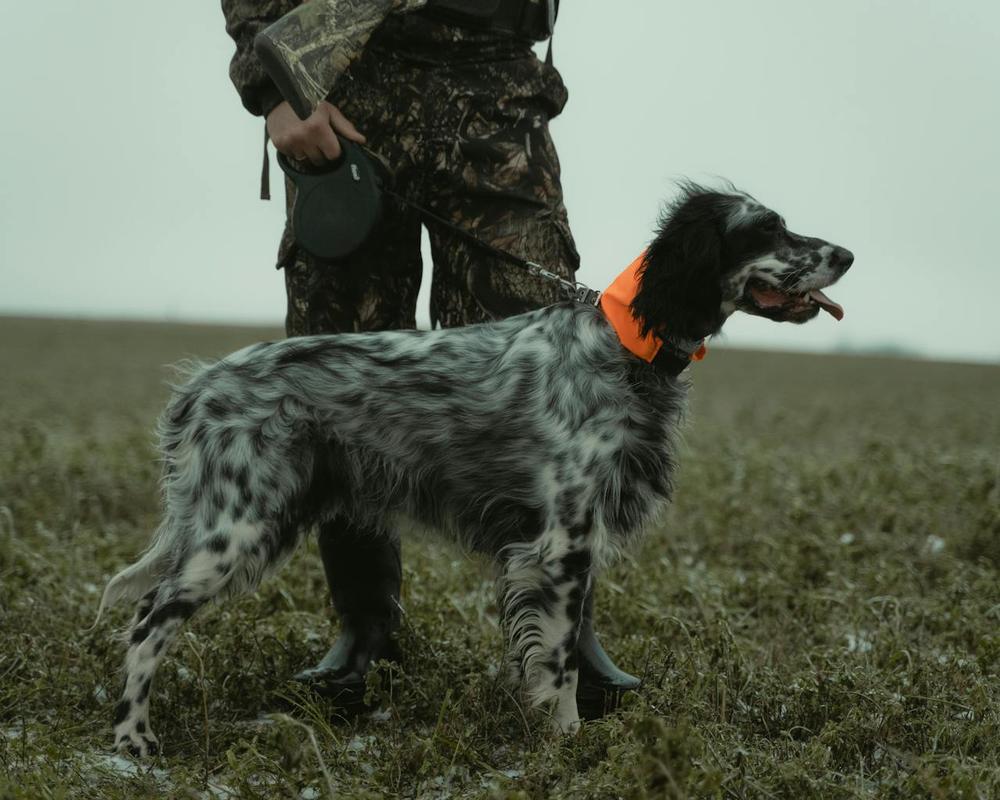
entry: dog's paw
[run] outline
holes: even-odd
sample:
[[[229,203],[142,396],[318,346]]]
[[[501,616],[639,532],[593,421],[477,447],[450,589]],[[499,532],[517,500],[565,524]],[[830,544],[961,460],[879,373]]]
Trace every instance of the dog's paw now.
[[[145,758],[159,755],[159,744],[155,735],[150,731],[139,733],[135,728],[116,732],[114,750],[120,754],[139,758]]]

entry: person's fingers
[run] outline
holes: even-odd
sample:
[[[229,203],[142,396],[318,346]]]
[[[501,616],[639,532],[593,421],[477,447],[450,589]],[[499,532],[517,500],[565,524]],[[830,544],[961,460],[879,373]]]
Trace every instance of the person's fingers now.
[[[334,105],[324,102],[306,121],[299,120],[287,104],[281,104],[269,115],[267,123],[271,138],[278,150],[301,161],[307,161],[319,167],[342,156],[342,148],[337,133],[354,142],[363,143],[365,139]]]
[[[366,143],[366,137],[356,129],[352,122],[347,119],[337,107],[331,105],[329,109],[329,115],[330,123],[335,131],[346,138],[357,143]]]
[[[309,162],[316,166],[322,166],[326,164],[327,160],[323,153],[317,145],[311,145],[306,147],[304,153]]]
[[[269,137],[277,150],[287,155],[294,155],[295,148],[290,136],[291,124],[289,117],[292,112],[288,103],[284,101],[271,110],[266,119],[266,128]]]
[[[326,127],[322,133],[317,138],[315,143],[317,148],[328,161],[336,161],[341,155],[341,146],[332,128]]]

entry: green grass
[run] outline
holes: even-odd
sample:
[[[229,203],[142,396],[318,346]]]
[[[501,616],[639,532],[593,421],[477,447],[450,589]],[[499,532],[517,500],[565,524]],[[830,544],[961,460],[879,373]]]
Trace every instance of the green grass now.
[[[335,630],[314,543],[255,595],[207,609],[185,630],[159,673],[151,712],[166,755],[142,767],[108,755],[122,648],[112,635],[129,612],[118,608],[96,630],[88,631],[103,583],[142,548],[157,519],[157,469],[150,430],[166,395],[167,364],[186,356],[213,357],[279,331],[0,318],[0,798],[293,797],[672,798],[997,798],[1000,790],[1000,369],[884,359],[761,354],[716,348],[694,371],[695,388],[677,499],[663,524],[600,582],[596,626],[619,663],[643,676],[644,687],[620,712],[563,741],[550,737],[541,716],[525,711],[497,675],[502,649],[488,568],[442,542],[405,544],[403,668],[380,669],[370,684],[384,711],[345,722],[323,701],[299,693],[287,678],[323,654]]]

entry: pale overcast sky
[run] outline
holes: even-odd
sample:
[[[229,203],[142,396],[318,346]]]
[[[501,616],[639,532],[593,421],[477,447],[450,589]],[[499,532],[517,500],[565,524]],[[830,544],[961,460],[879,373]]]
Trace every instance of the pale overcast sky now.
[[[677,176],[728,178],[783,214],[792,229],[835,241],[855,251],[855,267],[830,294],[847,309],[842,323],[826,316],[796,328],[743,317],[726,325],[729,345],[819,349],[896,344],[940,357],[1000,361],[1000,277],[994,240],[1000,207],[1000,8],[996,0],[843,0],[821,3],[793,0],[695,2],[564,0],[555,41],[555,61],[570,89],[570,104],[552,128],[562,157],[566,202],[583,261],[580,279],[600,289],[641,250]],[[284,313],[283,282],[272,262],[284,215],[281,202],[256,200],[263,123],[245,113],[226,73],[232,50],[218,3],[66,2],[11,4],[0,32],[4,106],[0,138],[4,160],[0,189],[0,313],[280,323]]]

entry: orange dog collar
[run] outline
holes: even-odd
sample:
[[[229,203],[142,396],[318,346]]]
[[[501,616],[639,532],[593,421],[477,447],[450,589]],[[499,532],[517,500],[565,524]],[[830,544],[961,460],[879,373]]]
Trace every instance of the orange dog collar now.
[[[638,292],[641,273],[646,254],[644,251],[623,271],[601,295],[600,307],[624,346],[636,356],[651,364],[663,348],[664,339],[652,333],[642,334],[639,323],[632,314],[631,304]],[[671,341],[669,346],[692,361],[701,361],[708,352],[703,340],[699,342]]]

